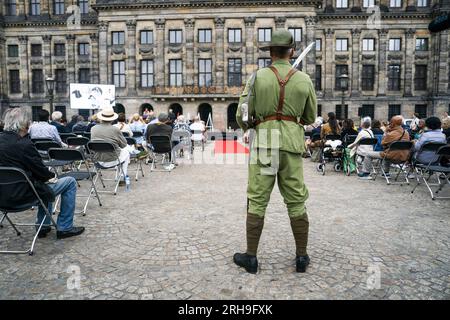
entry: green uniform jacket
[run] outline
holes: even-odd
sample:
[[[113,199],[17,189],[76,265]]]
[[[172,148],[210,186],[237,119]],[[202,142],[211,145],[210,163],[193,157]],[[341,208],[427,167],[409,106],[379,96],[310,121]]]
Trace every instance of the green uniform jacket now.
[[[301,153],[305,152],[304,127],[291,121],[282,121],[272,120],[259,124],[256,129],[257,132],[253,147],[258,148],[275,149],[295,153]],[[283,109],[283,115],[298,117],[305,125],[313,123],[317,114],[317,100],[313,84],[309,76],[302,72],[296,72],[291,78],[287,84],[285,90],[285,97]],[[280,89],[278,81],[274,73],[268,68],[263,68],[258,70],[254,86],[255,94],[253,101],[249,101],[249,116],[253,114],[256,119],[262,120],[266,117],[275,114],[277,109],[279,98]],[[236,118],[239,125],[245,132],[248,129],[247,124],[242,121],[241,110],[241,105],[245,99],[249,92],[249,82],[248,82],[241,96],[237,110]],[[272,64],[279,72],[281,77],[284,79],[292,67],[287,60],[277,60]],[[275,134],[278,138],[274,139]]]

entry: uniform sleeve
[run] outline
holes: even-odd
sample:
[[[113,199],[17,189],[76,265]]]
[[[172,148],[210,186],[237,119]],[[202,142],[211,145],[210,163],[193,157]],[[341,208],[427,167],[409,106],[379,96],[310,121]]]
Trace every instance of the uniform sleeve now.
[[[317,99],[313,84],[311,80],[309,80],[308,97],[307,97],[305,106],[303,114],[301,118],[302,123],[308,125],[314,123],[317,113]]]
[[[242,104],[245,100],[249,93],[250,88],[250,84],[251,78],[247,81],[245,88],[240,97],[239,103],[237,108],[236,119],[237,122],[241,129],[245,131],[249,129],[248,125],[242,119],[241,106]],[[249,103],[249,108],[248,112],[249,116],[253,114],[253,110],[249,109],[254,105],[251,103]]]

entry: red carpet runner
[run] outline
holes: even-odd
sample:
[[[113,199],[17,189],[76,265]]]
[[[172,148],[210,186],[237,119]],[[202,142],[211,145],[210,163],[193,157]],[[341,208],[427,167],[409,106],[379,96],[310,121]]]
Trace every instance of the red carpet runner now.
[[[233,141],[226,140],[222,141],[215,141],[215,147],[214,152],[217,154],[243,154],[241,153],[247,154],[249,153],[249,149],[237,141]]]

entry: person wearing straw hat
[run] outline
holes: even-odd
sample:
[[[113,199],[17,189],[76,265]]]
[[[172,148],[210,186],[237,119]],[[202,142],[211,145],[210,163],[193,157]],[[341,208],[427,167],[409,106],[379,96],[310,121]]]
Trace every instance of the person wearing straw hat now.
[[[247,251],[243,253],[236,253],[233,258],[235,263],[250,273],[257,273],[258,268],[257,251],[260,237],[263,229],[265,213],[275,181],[278,180],[278,186],[288,210],[296,245],[296,272],[304,272],[309,263],[309,257],[306,250],[308,238],[309,223],[305,205],[308,195],[308,191],[304,183],[303,174],[302,156],[305,152],[304,129],[302,125],[308,125],[314,123],[317,112],[317,102],[314,87],[308,75],[291,67],[290,60],[294,56],[295,44],[292,34],[286,30],[278,30],[273,33],[269,47],[273,65],[259,70],[249,80],[241,96],[236,116],[238,123],[243,130],[256,129],[251,145],[247,197],[247,218],[246,222],[247,238]],[[247,110],[250,121],[243,117]],[[244,103],[248,105],[248,109],[242,107]]]
[[[124,176],[127,177],[128,166],[130,161],[130,154],[127,148],[127,142],[120,129],[112,125],[113,121],[117,120],[118,114],[111,108],[106,108],[97,113],[97,119],[100,123],[91,128],[91,140],[103,140],[112,143],[116,149],[115,154],[100,154],[98,160],[103,165],[110,166],[117,162],[117,156],[122,165]],[[121,181],[119,185],[124,185],[126,181]]]

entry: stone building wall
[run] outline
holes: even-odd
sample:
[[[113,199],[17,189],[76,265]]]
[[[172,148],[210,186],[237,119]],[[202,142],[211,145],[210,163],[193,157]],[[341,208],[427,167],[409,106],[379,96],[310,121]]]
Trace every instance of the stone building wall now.
[[[359,119],[362,105],[374,105],[375,118],[387,120],[389,104],[400,104],[402,115],[409,117],[418,105],[427,104],[427,115],[442,113],[449,110],[449,31],[431,35],[427,30],[428,24],[437,13],[448,11],[446,7],[440,8],[434,0],[425,8],[417,8],[414,0],[402,0],[402,8],[389,8],[389,0],[378,1],[381,12],[381,23],[379,27],[370,18],[374,15],[362,7],[363,0],[349,0],[349,8],[337,9],[335,0],[271,1],[206,1],[90,0],[90,13],[82,15],[80,28],[66,25],[71,14],[53,15],[52,0],[41,1],[41,16],[29,16],[29,1],[17,0],[17,16],[7,16],[3,5],[0,17],[0,101],[3,109],[12,106],[49,107],[46,94],[32,94],[31,70],[43,69],[46,77],[54,74],[56,69],[66,69],[68,83],[78,82],[79,68],[90,68],[90,82],[105,84],[112,83],[112,62],[118,60],[126,61],[126,88],[116,88],[117,100],[128,114],[139,112],[149,104],[158,112],[181,106],[184,114],[203,114],[211,107],[215,128],[222,130],[233,124],[228,107],[235,108],[242,87],[228,87],[228,58],[242,59],[242,86],[258,66],[258,58],[269,58],[268,52],[259,49],[258,28],[302,28],[302,38],[297,47],[302,48],[316,39],[321,39],[322,50],[310,52],[301,67],[315,82],[316,64],[321,66],[321,89],[317,93],[323,117],[342,103],[342,91],[335,89],[335,65],[347,63],[350,81],[349,90],[344,92],[344,104],[348,105],[348,118]],[[198,82],[198,59],[212,59],[212,88],[200,88]],[[183,63],[183,87],[169,88],[169,59],[181,59]],[[154,60],[154,88],[141,88],[141,60]],[[388,66],[391,62],[401,64],[401,91],[388,91]],[[375,65],[374,90],[364,92],[361,86],[362,68],[366,64]],[[415,64],[427,64],[427,90],[419,91],[414,88]],[[16,95],[9,92],[9,70],[20,70],[21,92]],[[69,93],[56,94],[54,106],[66,107],[68,117],[78,111],[69,107]],[[228,28],[241,28],[243,41],[239,44],[227,43]],[[171,29],[182,29],[183,41],[181,45],[169,45],[169,33]],[[139,39],[141,30],[153,30],[154,44],[141,46]],[[198,29],[212,29],[212,43],[198,43]],[[113,31],[124,31],[126,40],[124,45],[111,45]],[[402,39],[401,52],[388,51],[388,42],[394,36]],[[429,47],[427,51],[419,52],[415,50],[415,39],[428,37]],[[375,38],[375,51],[362,52],[363,38]],[[348,51],[335,51],[336,38],[348,38]],[[90,43],[89,57],[77,55],[78,43]],[[10,44],[19,45],[19,58],[7,58],[7,49]],[[31,57],[31,44],[42,43],[43,57]],[[54,57],[54,43],[65,43],[66,56]],[[78,1],[66,1],[66,9]]]

